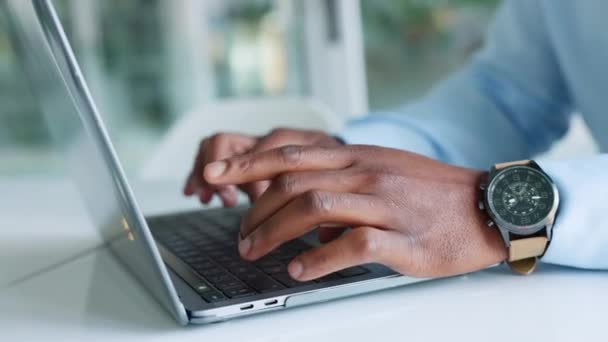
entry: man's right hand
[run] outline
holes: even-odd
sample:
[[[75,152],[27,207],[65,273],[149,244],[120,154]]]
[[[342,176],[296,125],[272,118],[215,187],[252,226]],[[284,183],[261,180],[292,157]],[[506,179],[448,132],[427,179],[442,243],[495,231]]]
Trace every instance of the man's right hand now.
[[[264,151],[287,145],[306,145],[332,147],[341,144],[337,139],[321,131],[289,129],[280,128],[274,130],[265,136],[259,137],[230,133],[219,133],[203,139],[200,144],[195,160],[194,166],[187,180],[183,193],[188,196],[197,195],[202,203],[208,204],[214,195],[218,195],[226,207],[231,207],[237,205],[237,187],[233,185],[214,186],[208,183],[203,176],[204,167],[209,163],[247,153]],[[269,186],[269,181],[263,181],[240,185],[239,188],[247,194],[252,202],[259,198]]]

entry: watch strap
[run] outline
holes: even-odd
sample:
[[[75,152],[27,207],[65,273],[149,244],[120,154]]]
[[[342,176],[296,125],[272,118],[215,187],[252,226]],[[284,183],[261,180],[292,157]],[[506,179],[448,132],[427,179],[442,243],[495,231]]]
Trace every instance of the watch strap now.
[[[528,165],[532,162],[529,160],[522,160],[518,161],[508,162],[495,164],[494,167],[496,170],[500,170],[509,167],[519,165]]]
[[[508,259],[510,262],[515,261],[536,257],[542,256],[544,253],[548,243],[548,238],[545,236],[535,236],[531,237],[516,239],[512,239],[510,242],[509,254]]]
[[[526,238],[514,239],[510,241],[509,253],[507,263],[514,272],[525,275],[532,273],[536,266],[538,258],[545,253],[548,243],[548,238],[545,236],[535,236]]]
[[[534,258],[528,258],[515,261],[507,261],[507,263],[512,271],[519,274],[524,275],[528,275],[532,273],[535,269],[538,261],[536,257],[532,257]]]

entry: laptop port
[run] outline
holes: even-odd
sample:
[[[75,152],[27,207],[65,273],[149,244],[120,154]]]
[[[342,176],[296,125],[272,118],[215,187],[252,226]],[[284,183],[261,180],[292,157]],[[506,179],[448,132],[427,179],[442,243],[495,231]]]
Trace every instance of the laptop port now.
[[[247,305],[240,308],[240,310],[248,310],[253,308],[255,306],[252,304],[248,305]]]
[[[278,304],[278,300],[274,299],[276,300],[269,301],[264,303],[265,306],[269,306]]]

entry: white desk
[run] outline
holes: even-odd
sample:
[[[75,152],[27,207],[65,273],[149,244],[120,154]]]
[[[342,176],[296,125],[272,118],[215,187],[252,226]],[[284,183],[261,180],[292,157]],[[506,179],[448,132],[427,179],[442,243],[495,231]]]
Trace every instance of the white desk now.
[[[34,194],[42,196],[39,201],[3,201],[0,218],[1,263],[0,304],[0,341],[59,340],[105,340],[128,341],[139,340],[214,341],[367,341],[371,340],[428,341],[462,340],[471,341],[605,341],[608,335],[605,324],[608,313],[608,273],[579,271],[546,266],[530,277],[513,276],[501,270],[489,270],[470,275],[430,282],[324,304],[272,313],[201,327],[180,327],[116,262],[103,248],[91,249],[97,240],[79,208],[74,214],[68,210],[39,211],[36,216],[31,216],[48,200],[40,189],[50,194],[62,185],[42,182],[17,182],[10,186],[0,184],[4,199],[9,188],[17,189],[22,198],[31,198]],[[159,187],[143,187],[150,195],[165,192],[166,196],[152,195],[139,201],[150,210],[164,208],[163,202],[172,208],[193,206],[192,202],[182,200],[172,186],[166,184]],[[26,234],[21,235],[12,230],[7,233],[7,223],[15,223],[21,213],[30,215],[20,226]],[[68,195],[63,195],[64,200],[47,205],[73,205]],[[40,229],[41,221],[48,225],[49,229]],[[45,264],[58,264],[45,270]],[[81,256],[70,259],[75,252]]]

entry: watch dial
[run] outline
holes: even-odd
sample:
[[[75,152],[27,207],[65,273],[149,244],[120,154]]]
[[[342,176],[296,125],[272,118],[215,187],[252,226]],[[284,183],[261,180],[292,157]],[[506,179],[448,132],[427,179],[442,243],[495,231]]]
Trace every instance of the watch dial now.
[[[552,208],[554,200],[554,195],[553,188],[548,178],[538,171],[528,167],[513,167],[501,173],[494,179],[490,185],[488,193],[488,202],[493,213],[501,219],[513,225],[521,227],[534,225],[540,222],[548,216]]]

